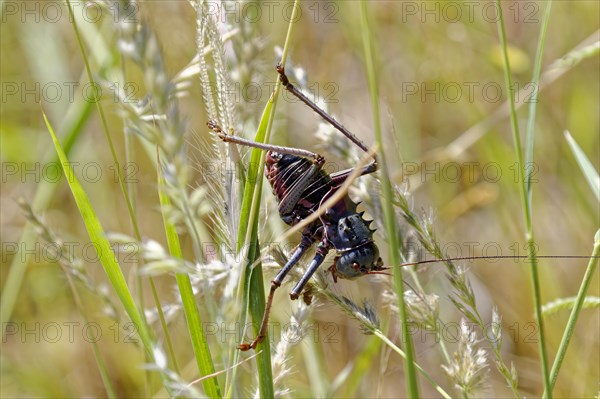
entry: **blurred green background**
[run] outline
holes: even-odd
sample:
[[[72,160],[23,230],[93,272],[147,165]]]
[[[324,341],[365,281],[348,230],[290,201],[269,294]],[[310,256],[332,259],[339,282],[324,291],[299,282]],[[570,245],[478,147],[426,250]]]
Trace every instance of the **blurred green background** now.
[[[20,244],[26,221],[16,199],[25,198],[63,241],[73,243],[75,253],[85,257],[86,231],[65,181],[54,179],[53,148],[42,118],[42,106],[60,137],[81,120],[83,129],[70,154],[86,190],[107,232],[132,232],[94,104],[81,98],[87,78],[65,4],[49,1],[3,2],[1,17],[1,116],[2,202],[2,290],[5,294],[11,265],[23,271],[14,308],[5,323],[1,359],[1,397],[70,397],[105,396],[83,323],[62,271],[31,233],[26,244]],[[505,102],[507,98],[495,16],[489,2],[378,1],[369,3],[374,30],[383,124],[391,173],[398,185],[409,183],[417,209],[431,210],[440,241],[447,244],[449,256],[468,255],[469,246],[478,255],[524,255],[526,247],[511,132]],[[568,129],[597,169],[600,162],[599,139],[600,58],[597,50],[575,61],[561,59],[569,52],[599,42],[600,5],[599,1],[554,1],[546,43],[536,123],[533,216],[539,255],[589,255],[599,223],[600,209],[563,136]],[[295,29],[289,61],[306,72],[307,88],[326,101],[328,110],[369,145],[373,143],[371,106],[364,67],[358,1],[305,1]],[[362,335],[355,322],[328,303],[313,310],[315,327],[334,321],[336,343],[308,340],[296,347],[288,361],[293,372],[286,382],[292,390],[289,397],[307,397],[323,391],[337,397],[402,397],[402,360],[385,352],[373,338]],[[482,314],[488,314],[494,304],[503,316],[505,356],[519,371],[519,386],[526,397],[542,394],[529,272],[524,262],[502,260],[493,263],[482,261],[467,263]],[[277,60],[275,46],[282,46],[287,28],[287,2],[275,2],[260,7],[260,17],[244,3],[230,13],[242,20],[252,17],[254,43],[249,43],[244,64],[233,65],[234,81],[245,73],[253,79],[232,88],[236,109],[251,137],[277,77],[273,67]],[[145,396],[141,353],[126,338],[127,333],[106,316],[98,296],[83,290],[84,310],[100,331],[99,345],[119,397]],[[524,134],[535,51],[546,1],[503,1],[514,83],[519,92],[519,124]],[[137,11],[157,33],[170,79],[185,67],[197,51],[195,12],[186,1],[141,2]],[[599,313],[597,308],[583,311],[554,394],[561,397],[588,397],[597,394],[600,371]],[[315,136],[320,119],[285,95],[278,105],[278,121],[272,140],[277,143],[318,150],[342,168],[349,166],[322,147]],[[165,244],[156,191],[156,176],[150,158],[138,156],[134,173],[142,236]],[[540,260],[543,302],[576,295],[587,260]],[[116,48],[114,29],[106,17],[97,19],[79,20],[93,68]],[[188,124],[186,139],[193,143],[209,140],[198,78],[179,103]],[[382,305],[378,295],[386,285],[380,279],[340,284],[332,289]],[[416,339],[417,361],[439,381],[446,381],[434,343]],[[105,91],[103,103],[119,154],[123,154],[122,124],[114,98]],[[181,311],[172,322],[177,352],[183,366],[193,358]],[[546,318],[550,359],[554,357],[569,311],[564,310]],[[460,320],[448,306],[442,274],[430,265],[428,290],[438,293],[449,320]],[[327,391],[348,365],[364,368],[361,379]],[[284,320],[291,314],[285,286],[279,294],[273,317]],[[136,98],[146,92],[140,71],[132,67],[126,71]],[[509,394],[491,365],[489,397]],[[173,299],[173,277],[166,275],[156,279],[166,303]],[[100,265],[91,261],[84,266],[99,285],[107,282]],[[284,228],[275,218],[268,224],[261,217],[265,237],[277,236]],[[318,349],[323,363],[308,365],[302,353]],[[205,155],[190,147],[190,160],[211,162]],[[600,295],[597,271],[588,295]],[[269,190],[264,189],[270,216],[275,214]],[[422,384],[425,397],[437,395]],[[124,268],[125,275],[131,280],[132,268]],[[254,376],[246,370],[249,387]],[[386,255],[386,243],[378,242]]]

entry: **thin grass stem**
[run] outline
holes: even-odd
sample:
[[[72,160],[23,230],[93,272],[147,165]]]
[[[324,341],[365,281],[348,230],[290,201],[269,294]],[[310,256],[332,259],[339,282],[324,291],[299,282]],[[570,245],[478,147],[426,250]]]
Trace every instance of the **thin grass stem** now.
[[[572,310],[570,315],[562,338],[559,346],[555,360],[550,373],[550,392],[554,387],[568,347],[574,332],[575,326],[584,303],[589,286],[594,276],[594,273],[598,264],[598,255],[600,255],[600,230],[598,230],[595,237],[595,241],[592,253],[592,257],[590,259]],[[544,394],[546,397],[546,392]]]
[[[402,341],[405,345],[405,365],[407,393],[410,398],[419,398],[419,391],[414,358],[414,351],[411,334],[409,330],[407,312],[404,297],[404,282],[402,269],[398,267],[401,263],[400,252],[397,245],[398,239],[395,216],[392,200],[392,191],[388,173],[380,120],[378,85],[375,69],[375,60],[373,39],[367,11],[367,2],[363,0],[361,4],[361,26],[364,54],[371,99],[375,136],[379,151],[378,157],[380,161],[381,185],[383,193],[382,203],[385,228],[387,233],[389,253],[391,264],[394,268],[393,276],[398,304],[402,333]]]
[[[531,203],[529,199],[527,188],[527,181],[525,177],[525,167],[521,147],[521,142],[514,99],[514,87],[512,83],[511,70],[508,54],[508,45],[506,39],[506,35],[502,10],[500,0],[496,0],[496,4],[499,16],[498,23],[498,28],[504,64],[505,83],[509,94],[510,118],[513,137],[514,148],[519,168],[519,185],[524,216],[528,251],[528,260],[530,264],[530,270],[535,311],[535,317],[539,333],[539,342],[540,360],[545,390],[548,398],[551,398],[550,382],[547,355],[544,325],[542,314],[542,309],[541,290],[538,269],[538,262],[535,251],[536,247],[534,236],[531,212]],[[538,49],[541,58],[541,47],[543,43],[542,37]],[[541,36],[545,36],[545,28],[542,28]],[[533,137],[529,140],[533,143]]]

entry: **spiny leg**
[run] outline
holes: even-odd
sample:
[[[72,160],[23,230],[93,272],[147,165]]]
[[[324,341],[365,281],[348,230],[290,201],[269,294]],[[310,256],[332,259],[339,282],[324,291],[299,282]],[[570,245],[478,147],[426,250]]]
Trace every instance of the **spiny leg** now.
[[[290,82],[285,72],[285,68],[279,63],[276,67],[277,72],[280,74],[280,79],[284,87],[290,92],[324,119],[365,152],[368,152],[369,150],[365,143],[356,136],[337,121],[335,119],[307,97]],[[362,175],[372,173],[377,170],[377,160],[376,155],[373,155],[373,161],[363,169]],[[345,176],[347,177],[351,172],[351,169]]]
[[[315,241],[311,238],[312,234],[312,225],[307,227],[303,232],[301,241],[296,249],[285,265],[271,282],[271,288],[266,302],[265,309],[259,332],[255,339],[250,344],[244,343],[240,344],[237,348],[243,351],[247,351],[251,349],[255,349],[258,344],[263,341],[266,335],[270,313],[270,311],[276,289],[280,287],[283,281],[286,276],[313,243]]]

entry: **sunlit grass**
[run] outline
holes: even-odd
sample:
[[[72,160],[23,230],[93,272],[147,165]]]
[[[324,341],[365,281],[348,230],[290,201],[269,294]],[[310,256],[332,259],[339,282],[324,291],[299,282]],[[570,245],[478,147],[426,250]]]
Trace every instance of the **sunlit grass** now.
[[[212,20],[202,8],[183,2],[140,2],[131,15],[126,3],[98,3],[104,18],[92,23],[81,16],[81,4],[74,7],[79,35],[68,19],[55,22],[18,18],[4,7],[2,34],[3,107],[0,125],[3,169],[2,212],[2,318],[2,397],[165,397],[272,397],[398,397],[407,395],[427,397],[535,397],[550,385],[554,397],[597,395],[599,338],[592,332],[599,321],[597,260],[538,260],[539,292],[534,295],[526,262],[448,262],[403,270],[404,281],[384,275],[334,283],[326,272],[329,257],[311,282],[312,306],[289,301],[287,293],[312,255],[308,254],[276,294],[269,339],[254,353],[240,353],[235,346],[252,338],[263,312],[265,287],[299,238],[278,217],[273,196],[263,180],[263,153],[226,147],[209,135],[205,122],[211,119],[247,138],[315,150],[327,157],[330,172],[355,166],[362,156],[305,107],[278,90],[275,63],[282,60],[292,81],[370,146],[384,153],[388,172],[359,178],[343,189],[375,220],[375,239],[386,264],[456,255],[470,246],[476,255],[495,255],[489,249],[501,248],[503,255],[528,255],[527,237],[534,231],[539,255],[598,255],[598,173],[599,90],[598,2],[504,4],[504,41],[500,43],[497,24],[475,6],[473,16],[450,20],[441,3],[428,3],[440,18],[406,2],[302,2],[295,21],[290,22],[293,2],[275,5],[273,18],[246,2],[239,5],[239,20]],[[76,180],[23,173],[58,157],[70,163]],[[61,75],[59,88],[79,81],[72,100],[48,101],[48,80]],[[102,87],[103,99],[99,104],[85,100],[80,86],[92,80]],[[534,313],[543,320],[547,367],[542,373]],[[10,94],[11,88],[39,80],[41,99]],[[99,164],[103,178],[93,182],[80,165]],[[92,242],[100,247],[98,260],[81,248]],[[415,349],[405,364],[407,332]],[[43,256],[48,247],[61,249],[62,257]],[[511,139],[510,130],[525,132],[523,143]],[[482,90],[485,85],[502,90],[496,98]],[[515,167],[516,159],[535,165],[526,171]],[[451,87],[462,90],[457,102],[450,98]],[[89,341],[94,328],[103,333],[97,342]],[[57,325],[62,334],[55,342],[50,334]],[[505,74],[511,78],[512,96],[504,85]],[[490,179],[493,169],[503,172],[498,180]],[[541,89],[531,98],[530,82]],[[46,126],[38,101],[48,116]],[[266,248],[271,242],[284,251]]]

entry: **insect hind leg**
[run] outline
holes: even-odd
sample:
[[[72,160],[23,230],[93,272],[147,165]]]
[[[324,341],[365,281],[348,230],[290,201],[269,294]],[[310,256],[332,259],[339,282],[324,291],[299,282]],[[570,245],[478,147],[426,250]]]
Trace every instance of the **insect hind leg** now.
[[[315,112],[345,136],[363,151],[368,153],[369,149],[364,142],[346,128],[306,96],[288,80],[289,79],[285,73],[285,68],[281,64],[277,64],[276,69],[280,76],[280,80],[282,84],[287,90]],[[375,154],[372,155],[373,160],[365,169],[364,174],[372,173],[377,170],[377,158]]]

